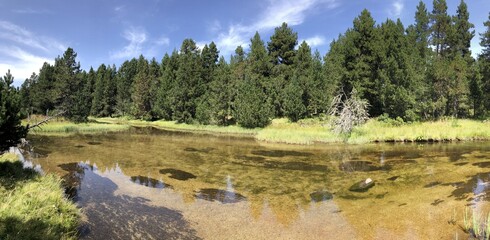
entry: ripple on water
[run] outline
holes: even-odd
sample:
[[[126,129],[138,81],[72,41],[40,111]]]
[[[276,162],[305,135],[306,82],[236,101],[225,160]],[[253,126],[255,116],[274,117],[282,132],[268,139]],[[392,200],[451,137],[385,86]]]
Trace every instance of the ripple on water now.
[[[165,168],[167,169],[161,169],[159,172],[162,174],[170,174],[169,177],[175,179],[184,181],[197,178],[196,175],[193,174],[182,170],[170,168]]]
[[[201,189],[194,195],[196,198],[208,201],[217,201],[224,204],[233,203],[237,203],[246,200],[246,197],[238,193],[225,190],[210,188],[204,188],[206,189]]]

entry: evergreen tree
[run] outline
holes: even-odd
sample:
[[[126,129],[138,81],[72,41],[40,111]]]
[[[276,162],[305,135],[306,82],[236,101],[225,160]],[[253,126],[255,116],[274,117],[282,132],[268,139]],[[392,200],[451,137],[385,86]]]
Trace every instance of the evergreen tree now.
[[[462,0],[458,6],[457,11],[457,16],[453,17],[454,25],[454,30],[450,40],[452,45],[450,47],[453,55],[461,55],[470,65],[473,61],[473,58],[471,56],[471,51],[470,49],[471,45],[471,41],[475,35],[475,31],[471,30],[475,26],[469,22],[469,14],[466,3]]]
[[[284,22],[280,27],[275,28],[274,34],[270,37],[270,42],[268,42],[267,49],[270,55],[270,59],[274,65],[278,65],[282,64],[287,65],[293,65],[296,53],[295,48],[297,44],[297,33],[295,32]]]
[[[490,108],[490,13],[488,19],[488,20],[484,22],[484,26],[486,27],[484,32],[480,34],[480,44],[482,47],[482,52],[479,56],[479,60],[478,61],[479,65],[479,69],[481,80],[481,87],[484,94],[483,99],[483,105],[487,115]]]
[[[270,97],[266,93],[268,89],[271,89],[270,84],[268,80],[270,71],[270,63],[268,55],[263,42],[260,37],[257,31],[251,40],[250,51],[246,60],[245,77],[244,81],[239,84],[238,89],[239,89],[236,100],[236,116],[238,124],[244,127],[250,128],[259,127],[263,127],[269,124],[271,117],[273,117],[273,110]]]
[[[200,97],[196,101],[196,118],[199,123],[204,124],[216,123],[215,117],[217,117],[212,114],[216,114],[217,109],[216,102],[217,97],[210,85],[213,81],[214,76],[215,78],[214,72],[216,68],[216,62],[218,61],[219,53],[215,44],[212,41],[209,47],[205,45],[201,53],[202,63],[202,81],[197,88],[199,92],[196,94]]]
[[[150,110],[151,112],[151,96],[150,92],[151,80],[149,70],[149,64],[147,60],[140,54],[138,61],[138,70],[133,83],[133,90],[132,94],[133,108],[132,114],[135,118],[147,120],[151,120]]]
[[[376,90],[378,92],[382,108],[382,112],[393,118],[400,117],[406,120],[416,120],[414,109],[415,102],[414,79],[415,79],[413,67],[410,60],[410,53],[418,48],[410,49],[408,38],[404,34],[405,30],[400,20],[396,24],[393,20],[388,20],[380,26],[380,32],[382,41],[378,53],[378,67],[377,72],[378,80]]]
[[[423,1],[419,1],[415,15],[415,36],[416,34],[415,40],[421,59],[425,62],[428,56],[429,52],[429,47],[428,49],[430,30],[429,26],[430,18],[426,6]]]
[[[162,75],[160,79],[160,83],[157,94],[156,112],[165,120],[172,120],[174,115],[173,110],[175,99],[175,90],[177,89],[176,74],[178,70],[179,66],[179,54],[175,49],[170,57],[166,53],[162,61],[161,67],[162,69]]]
[[[311,98],[309,103],[307,107],[307,111],[310,116],[318,116],[319,114],[326,113],[337,88],[338,87],[336,83],[332,83],[331,80],[326,78],[324,69],[319,50],[315,50],[312,60],[312,73],[311,77],[312,85],[309,90],[309,94]]]
[[[375,48],[379,46],[379,38],[377,29],[375,27],[375,22],[368,10],[364,9],[361,13],[359,17],[355,18],[353,24],[354,26],[351,32],[346,34],[346,37],[353,39],[347,41],[347,42],[352,41],[353,46],[347,47],[346,66],[347,89],[343,92],[350,93],[353,87],[358,91],[361,98],[365,99],[369,102],[370,106],[369,112],[371,116],[377,116],[382,113],[382,109],[377,86],[376,71],[377,67],[376,56],[378,49]]]
[[[138,70],[138,60],[135,58],[131,59],[131,60],[123,62],[117,72],[116,81],[116,104],[115,111],[117,115],[122,116],[129,115],[131,111],[131,108],[133,104],[131,94],[133,82]]]
[[[21,108],[23,113],[27,114],[31,114],[33,110],[33,105],[32,92],[33,86],[38,80],[38,76],[36,73],[32,73],[31,77],[25,80],[23,84],[22,84],[19,92],[21,101]]]
[[[40,68],[39,76],[36,82],[32,84],[32,89],[30,93],[33,104],[35,114],[36,113],[45,114],[47,115],[49,111],[54,109],[53,93],[54,83],[54,67],[48,63],[44,63],[41,69]]]
[[[13,77],[9,69],[4,77],[0,79],[0,148],[0,152],[7,150],[10,147],[14,146],[20,142],[20,139],[25,137],[27,133],[27,127],[21,126],[20,107],[20,98],[18,93],[14,87],[12,86],[14,78]]]
[[[81,76],[80,63],[76,61],[77,53],[72,48],[68,48],[62,56],[55,59],[54,74],[54,79],[55,79],[53,91],[54,103],[58,110],[63,111],[65,117],[75,122],[83,122],[87,121],[88,114],[85,110],[87,99],[82,98],[85,85]]]
[[[173,107],[174,119],[179,122],[192,123],[195,117],[197,99],[201,96],[198,94],[202,91],[198,88],[202,82],[201,76],[202,72],[202,66],[200,52],[195,43],[192,39],[185,39],[182,44],[180,51],[179,62],[179,67],[176,74],[176,87],[174,90],[174,96],[175,102]]]
[[[96,78],[94,90],[93,95],[93,99],[91,111],[91,115],[98,117],[103,117],[108,116],[104,111],[105,107],[107,104],[106,97],[104,92],[106,88],[106,86],[105,86],[107,82],[104,78],[108,77],[107,76],[107,68],[105,64],[101,64],[98,68],[96,74]]]
[[[430,14],[431,24],[431,29],[432,33],[431,38],[431,42],[435,49],[437,56],[445,56],[446,52],[449,47],[449,41],[448,36],[450,36],[452,28],[451,25],[451,17],[447,13],[447,5],[446,0],[433,0],[433,8],[431,16]]]

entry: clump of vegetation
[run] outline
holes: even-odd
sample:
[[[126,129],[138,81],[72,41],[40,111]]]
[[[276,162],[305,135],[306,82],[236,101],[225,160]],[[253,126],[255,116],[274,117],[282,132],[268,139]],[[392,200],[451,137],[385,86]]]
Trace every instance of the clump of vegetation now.
[[[65,197],[60,178],[54,175],[49,175],[43,176],[31,169],[25,169],[21,163],[14,154],[5,154],[0,156],[0,239],[76,239],[80,215],[79,209],[70,201]]]
[[[487,217],[488,218],[484,218],[481,214],[474,211],[474,209],[470,214],[470,212],[467,207],[465,209],[463,221],[463,229],[468,233],[469,233],[472,238],[480,239],[484,239],[486,240],[490,239],[490,212]]]

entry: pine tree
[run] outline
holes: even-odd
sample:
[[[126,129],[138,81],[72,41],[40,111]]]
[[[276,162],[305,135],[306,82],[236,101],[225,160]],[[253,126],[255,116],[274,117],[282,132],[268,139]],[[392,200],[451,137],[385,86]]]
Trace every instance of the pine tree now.
[[[173,108],[174,115],[174,119],[179,122],[192,123],[195,117],[197,100],[200,96],[199,94],[201,90],[198,88],[202,82],[201,75],[202,77],[202,66],[200,52],[195,43],[192,39],[185,39],[182,44],[180,51],[179,62],[179,67],[176,74],[176,87],[174,90],[174,94],[175,100]]]
[[[425,62],[428,57],[429,51],[428,44],[429,46],[429,40],[430,30],[429,26],[430,18],[426,6],[423,1],[419,1],[415,15],[415,36],[416,34],[415,40],[421,59]]]
[[[354,26],[352,30],[346,34],[346,38],[352,38],[346,42],[354,45],[346,48],[347,52],[345,60],[346,62],[346,76],[349,87],[343,91],[351,93],[353,87],[358,90],[361,98],[365,99],[369,102],[370,106],[369,112],[371,116],[377,116],[382,113],[382,109],[377,89],[376,68],[377,70],[376,59],[377,49],[379,41],[378,32],[375,26],[375,22],[368,10],[364,9],[361,13],[359,17],[355,18],[353,24]]]
[[[54,91],[53,92],[55,79],[54,78],[54,67],[48,63],[44,63],[41,69],[40,68],[39,76],[36,82],[32,84],[32,89],[30,92],[33,103],[35,113],[44,114],[48,115],[49,111],[54,110],[54,103],[53,99]]]
[[[105,64],[101,64],[98,68],[96,74],[96,78],[93,96],[91,111],[91,115],[98,117],[103,117],[107,116],[104,112],[105,105],[107,105],[106,98],[104,94],[104,89],[106,89],[106,82],[104,79],[106,76],[107,72],[107,68]]]
[[[21,125],[20,108],[20,98],[16,89],[12,86],[14,78],[13,77],[9,69],[4,77],[0,79],[0,137],[0,153],[6,150],[10,147],[14,146],[20,142],[20,139],[25,137],[27,133],[28,128]]]
[[[458,6],[457,11],[457,15],[453,18],[454,26],[454,30],[452,36],[450,36],[451,45],[450,47],[453,55],[460,55],[470,64],[473,62],[473,58],[471,56],[471,52],[470,48],[471,46],[471,41],[475,35],[475,31],[470,29],[474,28],[474,24],[469,22],[469,14],[466,3],[462,0]]]
[[[174,115],[173,110],[175,99],[175,91],[178,87],[176,83],[176,74],[178,70],[179,64],[179,54],[175,49],[170,57],[166,53],[162,61],[161,67],[162,69],[162,75],[160,79],[160,83],[157,94],[156,112],[165,120],[172,120]]]
[[[447,13],[447,5],[446,0],[433,0],[433,8],[431,16],[430,14],[432,36],[431,34],[431,42],[435,49],[437,56],[445,56],[448,48],[449,48],[449,41],[448,37],[451,33],[451,17]]]
[[[478,60],[479,66],[479,70],[481,78],[481,87],[484,94],[483,99],[483,105],[487,115],[490,109],[490,13],[488,19],[488,20],[483,23],[486,28],[484,32],[480,34],[480,46],[482,46],[482,52],[479,56]]]
[[[263,127],[269,124],[270,120],[273,116],[273,110],[270,96],[266,95],[267,90],[271,88],[268,80],[270,72],[270,63],[268,55],[263,42],[260,37],[257,31],[251,40],[250,51],[246,60],[245,74],[245,78],[243,82],[239,83],[236,101],[236,116],[238,124],[244,127],[250,128],[259,127]]]
[[[131,59],[131,60],[123,62],[118,71],[116,77],[116,102],[115,113],[120,116],[130,115],[131,109],[133,104],[131,96],[131,90],[135,76],[138,70],[138,60],[135,58]]]
[[[137,73],[134,78],[132,96],[133,105],[132,114],[135,118],[147,120],[151,120],[150,110],[151,112],[151,97],[150,92],[151,80],[149,70],[149,64],[147,60],[140,54],[138,61],[138,69]]]

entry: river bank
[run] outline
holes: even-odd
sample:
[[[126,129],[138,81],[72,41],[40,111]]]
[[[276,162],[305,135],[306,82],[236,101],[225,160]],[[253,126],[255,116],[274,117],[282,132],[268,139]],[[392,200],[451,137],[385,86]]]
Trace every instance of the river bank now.
[[[102,123],[127,125],[143,127],[149,126],[172,131],[195,132],[201,133],[234,135],[252,137],[260,141],[275,143],[302,144],[347,142],[356,144],[372,142],[435,142],[458,141],[471,141],[490,140],[490,121],[485,121],[462,119],[449,119],[426,122],[405,123],[393,120],[391,121],[384,121],[376,119],[371,119],[366,123],[355,128],[350,136],[340,136],[334,133],[331,129],[330,121],[327,119],[306,119],[293,123],[284,118],[280,119],[274,119],[270,125],[264,128],[248,129],[242,128],[238,126],[226,126],[226,127],[207,125],[200,125],[180,124],[173,121],[155,121],[129,120],[121,118],[95,118],[94,121]]]
[[[46,175],[42,175],[30,168],[24,168],[22,162],[18,160],[18,156],[12,153],[6,153],[0,156],[0,239],[39,239],[41,235],[43,239],[77,239],[77,230],[80,218],[80,212],[76,205],[65,197],[64,191],[61,185],[61,179],[53,174]]]

